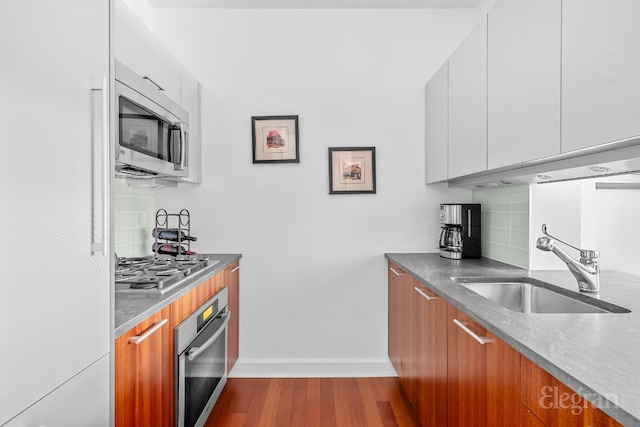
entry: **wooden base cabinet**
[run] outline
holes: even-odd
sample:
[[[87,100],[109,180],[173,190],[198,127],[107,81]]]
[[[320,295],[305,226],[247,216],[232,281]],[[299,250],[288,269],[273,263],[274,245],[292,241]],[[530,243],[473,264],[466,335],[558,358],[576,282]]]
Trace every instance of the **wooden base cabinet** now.
[[[414,280],[397,265],[390,264],[388,273],[389,283],[389,325],[388,329],[389,339],[389,353],[390,359],[398,375],[401,384],[410,401],[414,404],[416,383],[415,380],[415,336],[416,326],[414,322],[413,306],[411,302],[413,295],[412,285]]]
[[[423,426],[441,426],[447,424],[447,392],[448,388],[447,367],[447,311],[449,304],[418,282],[413,279],[411,288],[413,309],[410,311],[415,318],[415,343],[413,355],[411,359],[415,365],[414,373],[415,389],[415,395],[412,401],[418,418]]]
[[[520,354],[458,310],[449,305],[448,344],[448,426],[514,426],[518,419],[519,406]]]
[[[231,313],[231,317],[228,324],[227,360],[227,372],[230,372],[238,358],[239,354],[239,273],[240,267],[237,261],[224,269],[224,280],[228,290],[228,308]]]
[[[228,288],[228,302],[232,315],[228,329],[228,371],[238,357],[238,325],[239,263],[235,262],[224,270],[203,282],[184,296],[142,322],[116,339],[115,348],[115,427],[169,427],[174,425],[174,328],[225,286]]]
[[[520,395],[522,403],[526,410],[521,412],[521,426],[544,426],[548,427],[559,426],[586,427],[591,426],[606,427],[623,426],[583,398],[577,393],[522,355],[521,386]]]
[[[388,277],[389,281],[388,295],[389,313],[389,355],[404,390],[415,410],[420,423],[425,426],[437,426],[446,425],[447,419],[447,332],[446,328],[448,304],[396,265],[389,263]]]
[[[388,279],[388,352],[406,394],[423,426],[450,426],[471,427],[475,426],[510,427],[621,426],[617,422],[585,400],[462,312],[444,300],[394,263],[389,262]]]
[[[170,320],[171,309],[166,307],[116,339],[115,346],[115,427],[139,426],[160,427],[173,425],[173,331]]]

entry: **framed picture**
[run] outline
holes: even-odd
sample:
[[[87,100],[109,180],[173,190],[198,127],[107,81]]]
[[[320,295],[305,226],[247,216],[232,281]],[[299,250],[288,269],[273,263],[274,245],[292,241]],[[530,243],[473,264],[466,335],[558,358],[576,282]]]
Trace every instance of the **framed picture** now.
[[[252,116],[253,158],[253,163],[272,163],[276,162],[295,163],[299,163],[299,146],[298,115],[293,116]]]
[[[375,194],[376,190],[375,151],[375,147],[329,147],[329,174],[330,194],[364,194],[368,193]]]

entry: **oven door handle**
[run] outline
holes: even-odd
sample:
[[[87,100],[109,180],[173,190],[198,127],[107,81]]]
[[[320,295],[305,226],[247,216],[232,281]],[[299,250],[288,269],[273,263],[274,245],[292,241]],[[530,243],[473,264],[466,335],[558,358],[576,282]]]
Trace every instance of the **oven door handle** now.
[[[215,334],[199,347],[194,347],[189,350],[186,355],[191,362],[214,343],[225,330],[231,316],[231,310],[226,312],[220,316],[225,319],[223,323]]]

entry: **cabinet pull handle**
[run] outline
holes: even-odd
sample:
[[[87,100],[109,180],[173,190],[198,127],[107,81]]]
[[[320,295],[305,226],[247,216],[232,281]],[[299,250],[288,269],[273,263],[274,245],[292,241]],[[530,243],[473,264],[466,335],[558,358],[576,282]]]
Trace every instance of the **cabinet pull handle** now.
[[[239,269],[240,267],[239,265],[237,266],[230,271],[232,273],[233,273]]]
[[[418,287],[414,287],[415,292],[416,291],[429,301],[433,300],[438,299],[438,297],[427,295],[422,289]]]
[[[110,183],[108,171],[110,170],[110,142],[109,85],[107,77],[104,77],[100,80],[92,81],[92,91],[101,91],[100,112],[100,135],[93,137],[100,143],[99,147],[94,147],[92,163],[92,182],[100,182],[100,207],[98,207],[95,187],[92,187],[92,221],[96,221],[95,217],[99,211],[100,219],[100,237],[98,242],[95,230],[95,222],[93,224],[94,230],[91,245],[91,250],[92,254],[101,254],[105,255],[108,253],[109,243],[108,239],[109,233],[108,228],[110,224],[109,219],[110,187]],[[98,161],[100,164],[100,172],[96,170]]]
[[[490,338],[485,337],[481,337],[479,336],[470,329],[465,322],[460,321],[457,319],[453,319],[453,322],[457,325],[474,339],[478,342],[483,345],[491,342]]]
[[[147,80],[154,85],[161,91],[165,91],[165,89],[163,88],[148,76],[146,75],[145,74],[142,78]]]
[[[146,330],[140,335],[131,337],[127,342],[138,345],[139,344],[168,322],[168,319],[164,319],[159,321],[154,322],[153,325]]]
[[[400,273],[395,269],[391,267],[389,269],[397,276],[401,276],[405,273]]]

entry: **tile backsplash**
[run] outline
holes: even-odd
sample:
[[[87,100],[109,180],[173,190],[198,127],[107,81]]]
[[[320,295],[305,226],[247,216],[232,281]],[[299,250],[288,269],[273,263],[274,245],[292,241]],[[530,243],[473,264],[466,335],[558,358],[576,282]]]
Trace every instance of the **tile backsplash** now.
[[[156,203],[155,189],[129,187],[124,179],[114,179],[114,186],[114,240],[115,251],[119,257],[133,257],[151,254],[151,246],[155,240],[151,235],[155,223]]]
[[[472,202],[482,204],[482,256],[524,268],[529,268],[529,221],[530,185],[517,185],[486,189],[479,189],[472,192]]]

